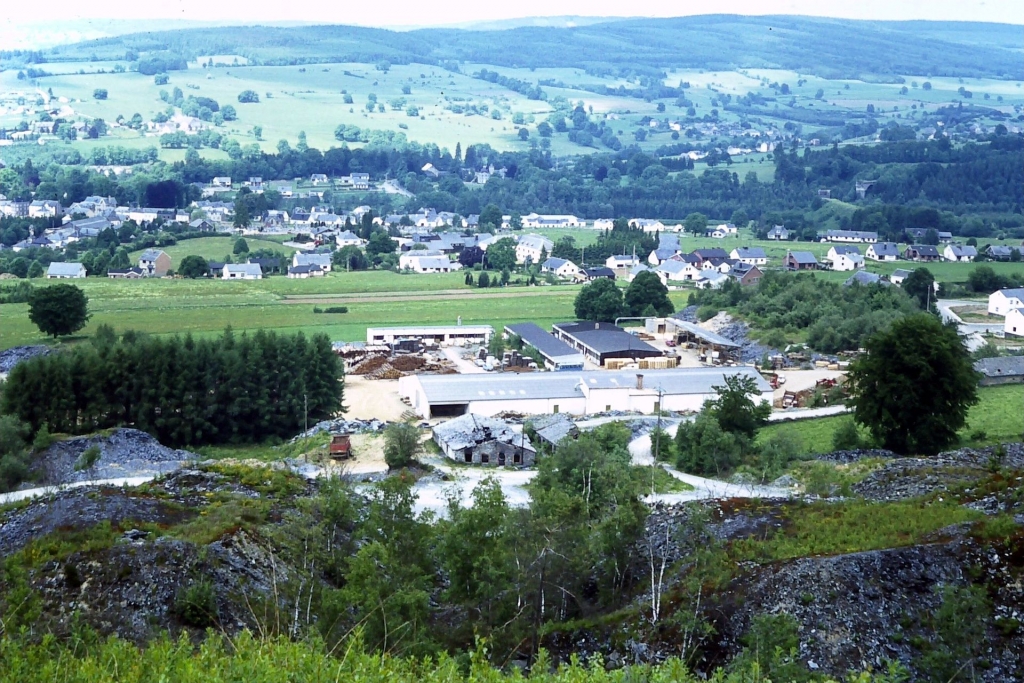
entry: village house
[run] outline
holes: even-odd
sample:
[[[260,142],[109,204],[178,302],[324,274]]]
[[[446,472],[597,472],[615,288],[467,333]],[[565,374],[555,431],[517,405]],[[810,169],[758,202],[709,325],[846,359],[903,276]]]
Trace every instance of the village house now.
[[[612,269],[605,267],[594,267],[581,269],[575,277],[576,282],[590,282],[602,278],[607,278],[612,280],[616,280],[616,273]]]
[[[846,243],[864,243],[873,244],[878,242],[878,232],[842,230],[828,230],[823,241]]]
[[[353,173],[348,176],[342,176],[338,178],[338,185],[344,188],[356,190],[365,190],[369,189],[370,181],[369,173]]]
[[[593,228],[597,230],[609,230],[613,229],[614,225],[614,219],[596,219],[593,223]]]
[[[211,186],[215,188],[231,189],[232,185],[232,181],[231,177],[225,177],[214,177],[212,180]]]
[[[1007,384],[1017,384],[1024,383],[1024,356],[1005,356],[981,359],[974,364],[974,368],[981,376],[978,386],[989,386]]]
[[[322,277],[324,273],[323,269],[316,265],[301,265],[297,266],[288,266],[287,277],[290,279],[307,279],[311,277]]]
[[[691,251],[692,256],[697,258],[697,265],[702,268],[716,268],[723,262],[729,258],[728,252],[721,248],[702,248]]]
[[[989,295],[987,313],[991,315],[1006,316],[1010,310],[1024,308],[1024,288],[1012,288],[999,290]]]
[[[146,276],[142,268],[134,267],[126,269],[108,269],[107,274],[109,279],[140,279]]]
[[[879,275],[863,270],[859,270],[844,282],[844,286],[848,287],[856,284],[861,285],[881,284],[886,285],[891,284]]]
[[[164,277],[170,269],[172,264],[169,256],[165,251],[154,249],[147,249],[139,256],[138,266],[144,273],[147,277]]]
[[[909,277],[913,270],[901,269],[896,269],[891,275],[889,279],[892,284],[897,285],[902,285],[906,278]]]
[[[529,229],[546,228],[557,228],[584,227],[586,222],[573,215],[543,215],[532,213],[521,217],[523,228]]]
[[[730,258],[749,265],[766,265],[768,261],[767,255],[763,249],[759,247],[739,247],[732,250],[730,254]]]
[[[784,226],[778,225],[780,226],[775,226],[767,232],[766,237],[767,240],[776,241],[788,241],[790,238],[790,233]]]
[[[646,232],[660,232],[665,230],[666,226],[661,221],[654,219],[647,219],[636,218],[630,219],[629,224],[632,227],[641,229]]]
[[[899,258],[899,249],[897,243],[887,242],[881,242],[868,246],[865,257],[876,261],[897,261]]]
[[[569,260],[552,257],[546,260],[541,266],[542,273],[552,273],[559,278],[568,279],[572,279],[579,273],[580,269],[576,264]]]
[[[258,280],[263,278],[262,270],[258,264],[224,264],[222,270],[222,279],[227,280]]]
[[[763,272],[759,267],[740,262],[733,266],[727,275],[736,280],[743,286],[753,286],[758,284],[763,276]]]
[[[788,251],[784,261],[784,267],[788,270],[794,271],[809,270],[814,270],[819,267],[819,263],[812,253],[803,251]]]
[[[274,273],[280,273],[282,265],[280,258],[247,258],[247,263],[258,265],[265,276]]]
[[[974,246],[955,244],[947,244],[943,251],[943,259],[947,261],[954,262],[968,263],[974,261],[978,254],[977,250]]]
[[[314,186],[325,185],[329,184],[330,180],[326,174],[315,173],[310,175],[310,181]]]
[[[292,261],[292,266],[310,265],[316,265],[325,272],[331,272],[331,254],[307,253],[294,253]]]
[[[1024,308],[1013,308],[1006,313],[1004,321],[1004,336],[1024,337]]]
[[[726,274],[716,270],[704,270],[699,278],[695,282],[695,286],[699,289],[720,289],[730,278]]]
[[[460,271],[463,267],[461,263],[450,260],[448,256],[435,252],[423,250],[409,252],[400,258],[405,259],[404,264],[399,266],[404,269],[408,269],[420,274],[433,273],[446,273]]]
[[[537,234],[528,234],[520,238],[515,249],[517,263],[521,264],[528,263],[539,263],[548,258],[555,244],[549,239]]]
[[[851,271],[866,267],[864,259],[857,247],[853,246],[838,245],[830,248],[825,260],[831,270],[840,271]]]
[[[264,192],[265,186],[263,178],[258,176],[252,176],[245,183],[245,187],[249,188],[254,193],[259,194]]]
[[[189,226],[191,230],[201,232],[211,232],[216,230],[216,225],[205,219],[200,218],[189,222]]]
[[[44,248],[51,249],[55,247],[54,242],[44,235],[38,235],[18,242],[13,245],[12,249],[15,253],[26,249],[37,248]]]
[[[60,202],[53,200],[36,200],[29,203],[28,208],[28,218],[53,218],[61,216],[64,213]]]
[[[713,238],[720,239],[728,237],[734,237],[738,235],[738,230],[736,226],[732,224],[721,224],[710,229],[706,232],[706,236]]]
[[[663,233],[659,235],[659,244],[657,248],[651,252],[648,258],[648,262],[653,266],[657,266],[681,252],[678,236]]]
[[[605,265],[606,267],[616,271],[618,275],[624,276],[631,268],[639,263],[639,259],[633,255],[626,254],[609,256],[606,260]]]
[[[87,274],[86,268],[80,263],[51,262],[46,273],[46,279],[76,279],[85,278]]]
[[[629,272],[626,277],[628,282],[632,282],[640,273],[645,272],[653,272],[653,269],[646,265],[641,263],[633,267]]]
[[[909,245],[904,252],[904,258],[907,260],[921,262],[931,262],[938,261],[942,258],[936,246],[928,245]]]
[[[342,248],[348,246],[362,246],[366,242],[357,235],[351,231],[347,230],[339,233],[335,236],[335,243],[338,248]]]
[[[524,432],[516,433],[501,419],[468,413],[434,426],[432,433],[433,439],[445,456],[456,462],[481,465],[530,467],[534,465],[536,460],[536,450]]]
[[[1002,245],[989,244],[984,250],[985,255],[992,260],[1001,261],[1010,261],[1013,256],[1014,247]],[[1017,248],[1018,258],[1022,251],[1018,248]]]
[[[676,282],[693,281],[700,277],[703,271],[692,262],[674,259],[668,259],[660,264],[654,271],[666,286]]]
[[[8,217],[27,217],[29,210],[29,202],[4,200],[0,202],[0,215]]]

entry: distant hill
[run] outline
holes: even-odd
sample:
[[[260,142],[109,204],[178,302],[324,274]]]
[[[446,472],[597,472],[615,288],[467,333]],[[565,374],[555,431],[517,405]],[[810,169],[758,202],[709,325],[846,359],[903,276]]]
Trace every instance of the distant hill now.
[[[918,74],[936,76],[1024,78],[1019,26],[946,22],[878,22],[792,16],[744,17],[730,14],[661,19],[626,19],[574,27],[524,26],[503,30],[425,29],[402,32],[342,25],[294,27],[265,26],[191,29],[131,34],[95,40],[47,50],[46,59],[121,59],[127,51],[175,51],[190,59],[204,54],[240,54],[256,64],[290,64],[343,61],[370,62],[386,59],[394,63],[462,61],[517,67],[572,67],[603,71],[696,68],[723,70],[742,68],[782,68],[833,78]]]

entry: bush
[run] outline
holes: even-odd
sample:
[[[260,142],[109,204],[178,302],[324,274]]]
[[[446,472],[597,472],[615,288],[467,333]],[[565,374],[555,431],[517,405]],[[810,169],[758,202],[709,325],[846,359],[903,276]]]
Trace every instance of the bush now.
[[[413,425],[406,423],[393,423],[386,428],[384,434],[385,443],[384,450],[384,457],[389,469],[399,469],[413,464],[422,447],[420,441],[420,431]]]
[[[99,460],[101,456],[101,451],[98,445],[93,445],[86,449],[77,460],[74,465],[74,471],[80,471],[87,470],[93,467]]]
[[[857,450],[862,448],[862,439],[856,424],[852,418],[843,420],[834,433],[832,445],[833,449],[838,451],[849,450]]]
[[[215,592],[212,583],[204,579],[193,582],[190,586],[179,591],[174,601],[174,614],[186,625],[198,628],[205,628],[213,626],[217,623],[218,611]]]
[[[348,312],[348,308],[344,306],[336,306],[334,307],[328,307],[322,309],[318,307],[313,307],[313,314],[343,314]]]
[[[697,309],[696,315],[699,321],[704,322],[715,316],[719,311],[716,307],[710,306],[702,306]]]

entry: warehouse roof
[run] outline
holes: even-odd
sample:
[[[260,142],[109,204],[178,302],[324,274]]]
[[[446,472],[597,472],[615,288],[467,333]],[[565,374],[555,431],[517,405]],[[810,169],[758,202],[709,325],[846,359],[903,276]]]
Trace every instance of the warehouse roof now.
[[[554,363],[575,361],[582,365],[584,359],[581,354],[564,342],[556,338],[532,322],[505,326],[506,331],[519,336],[527,344],[536,349],[549,360]]]
[[[554,398],[571,398],[583,396],[583,385],[592,390],[623,388],[635,388],[638,374],[644,375],[644,389],[637,391],[654,392],[660,390],[666,395],[709,394],[714,391],[713,387],[724,385],[725,377],[735,375],[749,376],[755,379],[759,392],[771,392],[771,386],[750,366],[709,368],[681,368],[665,370],[627,371],[592,371],[521,374],[517,373],[448,375],[425,375],[415,376],[428,402],[433,405],[469,403],[473,401],[549,399]]]
[[[612,324],[589,321],[557,323],[553,326],[575,339],[581,344],[597,354],[605,354],[623,351],[637,352],[638,351],[655,355],[662,355],[662,352],[627,332],[622,328]]]
[[[679,329],[684,330],[714,345],[734,348],[738,348],[740,345],[722,336],[705,329],[693,323],[675,318],[668,318],[670,322]]]

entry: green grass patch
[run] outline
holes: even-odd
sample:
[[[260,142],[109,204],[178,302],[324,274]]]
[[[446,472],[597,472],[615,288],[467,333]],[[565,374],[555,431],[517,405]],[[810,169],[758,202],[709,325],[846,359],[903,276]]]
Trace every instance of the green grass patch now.
[[[172,263],[171,267],[176,270],[180,265],[183,258],[190,255],[200,256],[207,260],[221,261],[227,256],[231,256],[237,237],[202,237],[194,239],[184,240],[174,245],[159,248],[170,256]],[[284,247],[280,242],[251,236],[244,236],[251,253],[260,249],[274,249],[289,256],[296,250],[289,247]],[[130,253],[129,258],[133,263],[137,261],[143,250]]]
[[[224,500],[214,500],[204,507],[195,518],[170,530],[168,535],[181,540],[203,546],[210,544],[240,530],[254,530],[266,521],[270,503],[265,501],[239,497],[231,497]]]
[[[259,466],[227,462],[219,462],[204,466],[206,470],[226,477],[260,493],[267,497],[280,499],[294,496],[305,490],[305,479],[289,471],[279,467]]]
[[[847,501],[839,503],[797,503],[787,509],[784,527],[766,540],[744,539],[733,543],[731,553],[736,559],[766,562],[818,555],[835,555],[912,545],[920,542],[927,535],[949,525],[982,519],[985,515],[952,502],[903,501],[891,503],[873,503],[862,501]]]
[[[694,487],[673,476],[660,466],[650,466],[639,468],[643,470],[641,478],[655,493],[660,494],[692,491]]]
[[[208,459],[217,460],[233,459],[238,460],[256,460],[269,463],[287,459],[296,459],[306,457],[310,459],[326,454],[330,440],[330,435],[326,433],[298,440],[294,443],[273,444],[219,445],[206,446],[196,449],[198,453]]]

